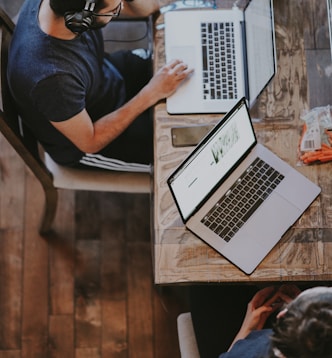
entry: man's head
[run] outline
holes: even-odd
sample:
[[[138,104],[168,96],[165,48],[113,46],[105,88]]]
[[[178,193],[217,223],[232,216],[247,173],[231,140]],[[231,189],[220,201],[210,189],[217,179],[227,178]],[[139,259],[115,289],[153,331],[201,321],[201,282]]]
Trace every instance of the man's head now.
[[[90,29],[97,29],[106,26],[112,18],[118,16],[122,8],[122,0],[49,0],[51,8],[57,16],[63,16],[65,20],[65,24],[73,33],[81,33]]]
[[[272,341],[272,345],[275,357],[296,358],[328,358],[332,357],[332,287],[317,287],[304,291],[295,299],[278,315],[278,319],[273,330]]]

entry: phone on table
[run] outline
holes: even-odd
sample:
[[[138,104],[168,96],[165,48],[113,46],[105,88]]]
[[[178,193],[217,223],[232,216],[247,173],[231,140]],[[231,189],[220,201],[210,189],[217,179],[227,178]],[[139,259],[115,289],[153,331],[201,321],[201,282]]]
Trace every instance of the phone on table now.
[[[171,128],[172,144],[175,147],[180,147],[193,146],[197,145],[200,141],[214,126],[213,124],[205,124],[201,125],[183,126],[175,127]]]

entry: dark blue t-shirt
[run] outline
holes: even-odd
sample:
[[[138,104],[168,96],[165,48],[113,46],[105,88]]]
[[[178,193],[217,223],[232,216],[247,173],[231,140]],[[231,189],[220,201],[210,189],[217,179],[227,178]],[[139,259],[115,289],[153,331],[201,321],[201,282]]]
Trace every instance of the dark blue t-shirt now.
[[[8,77],[12,93],[19,107],[22,119],[38,139],[45,149],[58,163],[68,165],[75,164],[84,154],[65,137],[53,127],[50,121],[66,121],[86,108],[93,121],[121,106],[125,100],[125,90],[123,78],[112,64],[105,57],[101,30],[88,31],[73,40],[63,40],[52,37],[44,33],[39,27],[38,14],[41,0],[26,0],[21,8],[20,15],[11,44],[9,56]]]
[[[261,330],[252,332],[244,339],[237,341],[229,352],[224,353],[219,356],[219,358],[263,358],[267,357],[270,349],[270,337],[272,333],[272,329],[265,329]]]

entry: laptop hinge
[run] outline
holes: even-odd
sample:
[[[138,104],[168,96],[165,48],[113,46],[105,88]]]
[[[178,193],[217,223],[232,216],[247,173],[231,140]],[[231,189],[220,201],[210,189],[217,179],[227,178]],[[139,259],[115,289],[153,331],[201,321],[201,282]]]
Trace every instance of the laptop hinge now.
[[[240,24],[241,28],[242,40],[242,46],[244,70],[244,74],[245,96],[249,104],[250,100],[249,88],[248,61],[247,57],[246,36],[245,25],[245,21],[241,21]]]

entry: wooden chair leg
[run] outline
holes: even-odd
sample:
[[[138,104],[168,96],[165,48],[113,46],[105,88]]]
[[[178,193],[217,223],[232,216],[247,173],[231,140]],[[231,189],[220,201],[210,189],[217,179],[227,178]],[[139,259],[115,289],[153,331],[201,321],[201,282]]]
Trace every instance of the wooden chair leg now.
[[[57,207],[58,197],[57,189],[53,187],[49,188],[44,187],[45,197],[45,203],[43,216],[39,232],[40,232],[41,235],[45,235],[51,231],[51,227],[55,217]]]

